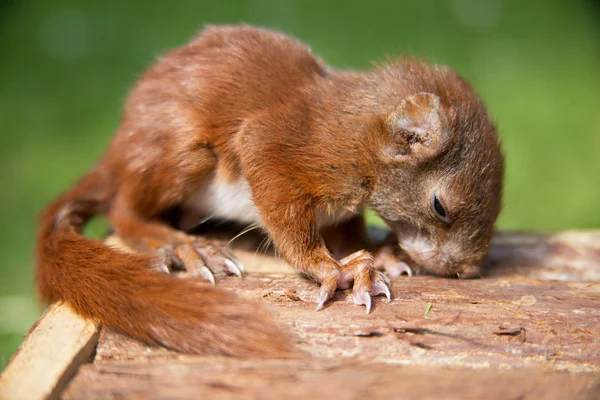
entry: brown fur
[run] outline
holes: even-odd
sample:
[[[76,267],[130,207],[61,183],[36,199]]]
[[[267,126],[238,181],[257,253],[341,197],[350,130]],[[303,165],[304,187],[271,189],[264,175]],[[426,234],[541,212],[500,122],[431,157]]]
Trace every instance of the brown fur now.
[[[209,27],[193,42],[164,56],[142,78],[129,96],[122,122],[104,158],[81,181],[44,211],[39,234],[37,280],[42,298],[48,301],[65,300],[83,315],[147,341],[182,351],[250,355],[286,355],[291,347],[274,324],[256,310],[255,305],[204,284],[176,279],[150,270],[156,250],[168,245],[187,243],[189,237],[169,224],[170,217],[202,183],[247,181],[263,227],[286,259],[320,283],[343,267],[323,245],[317,224],[319,215],[346,209],[355,214],[372,205],[400,234],[419,228],[443,241],[462,244],[463,259],[476,259],[478,266],[487,249],[500,204],[502,160],[495,132],[478,98],[455,73],[414,60],[397,61],[367,73],[341,72],[327,67],[302,44],[279,33],[244,26],[238,27]],[[130,256],[79,235],[84,222],[97,213],[106,213],[115,231],[142,254]],[[427,182],[444,178],[455,193],[453,226],[441,224],[429,215]],[[422,137],[395,122],[403,115],[421,126],[429,121],[420,108],[435,108],[430,104],[410,106],[402,101],[419,92],[434,93],[440,100],[440,114],[441,127],[429,129],[429,137]],[[461,269],[458,256],[439,273],[452,274]]]

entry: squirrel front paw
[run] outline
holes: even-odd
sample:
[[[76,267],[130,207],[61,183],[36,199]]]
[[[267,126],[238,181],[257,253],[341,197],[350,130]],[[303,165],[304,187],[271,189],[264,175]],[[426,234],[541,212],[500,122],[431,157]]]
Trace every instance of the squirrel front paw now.
[[[403,258],[405,257],[401,249],[396,245],[383,245],[375,252],[374,259],[374,265],[376,269],[385,271],[390,277],[394,278],[404,274],[405,274],[412,278],[413,273],[412,269]]]
[[[317,311],[322,309],[326,301],[333,296],[336,288],[343,289],[353,288],[352,295],[353,303],[357,305],[364,305],[366,308],[366,314],[370,313],[371,307],[371,297],[383,294],[387,297],[388,302],[391,300],[390,283],[389,279],[382,273],[375,270],[373,256],[365,250],[360,250],[340,260],[341,269],[337,270],[333,270],[321,283],[321,288],[317,297]]]

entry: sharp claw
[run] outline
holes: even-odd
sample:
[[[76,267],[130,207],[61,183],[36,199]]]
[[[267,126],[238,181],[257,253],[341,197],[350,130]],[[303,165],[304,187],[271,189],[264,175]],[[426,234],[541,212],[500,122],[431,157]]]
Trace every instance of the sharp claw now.
[[[201,261],[197,261],[196,264],[198,272],[203,278],[210,282],[213,286],[216,285],[215,279],[212,273],[209,268],[204,265]]]
[[[393,277],[397,277],[405,273],[409,276],[407,277],[412,277],[413,274],[411,269],[406,263],[402,262],[399,263],[394,265],[386,268],[386,272],[387,272]]]
[[[170,274],[170,271],[168,267],[165,263],[160,263],[157,267],[159,272],[166,274]]]
[[[318,312],[319,311],[323,309],[324,305],[324,303],[323,302],[319,302],[315,310],[316,311]]]
[[[223,248],[222,250],[221,248],[221,253],[227,258],[232,261],[241,272],[245,272],[245,269],[241,262],[237,259],[229,249],[225,248]]]
[[[377,282],[373,283],[373,296],[376,296],[384,293],[387,298],[388,302],[388,304],[391,300],[391,293],[386,283],[382,282]]]
[[[377,271],[378,276],[382,278],[383,280],[387,285],[387,286],[391,286],[391,281],[388,276],[380,271]]]
[[[241,272],[245,272],[245,269],[243,265],[232,253],[228,251],[227,254],[228,258],[236,265]]]
[[[325,302],[331,297],[330,289],[329,291],[326,287],[322,286],[317,296],[317,304],[316,311],[318,311],[323,310]]]
[[[366,307],[366,314],[369,314],[371,309],[371,296],[368,292],[364,291],[360,291],[359,293],[353,293],[353,303],[356,305],[365,305]]]
[[[240,278],[242,278],[242,271],[233,261],[229,259],[225,259],[224,263],[227,270]]]
[[[170,274],[170,270],[168,265],[169,261],[169,258],[165,249],[163,248],[162,248],[157,250],[158,259],[158,263],[156,264],[155,269],[159,272],[167,274]]]
[[[399,267],[400,275],[404,272],[409,276],[407,277],[412,277],[413,274],[411,268],[405,263],[401,263],[401,266]]]

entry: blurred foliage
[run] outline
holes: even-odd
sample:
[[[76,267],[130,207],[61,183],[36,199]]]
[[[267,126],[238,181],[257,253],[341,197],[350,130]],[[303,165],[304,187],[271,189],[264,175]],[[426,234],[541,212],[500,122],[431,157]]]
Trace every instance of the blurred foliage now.
[[[81,0],[19,1],[0,2],[0,132],[3,144],[0,148],[0,219],[4,224],[0,234],[0,371],[38,313],[32,285],[36,213],[48,202],[83,173],[100,155],[119,122],[120,110],[129,88],[143,69],[166,50],[186,42],[203,24],[244,22],[280,29],[305,41],[331,65],[342,68],[369,68],[372,61],[385,60],[385,56],[409,52],[452,67],[468,79],[484,98],[499,127],[507,157],[505,208],[498,225],[505,229],[549,230],[599,227],[600,117],[600,31],[598,3],[590,1],[447,0],[371,1],[269,0],[243,1],[87,1]]]

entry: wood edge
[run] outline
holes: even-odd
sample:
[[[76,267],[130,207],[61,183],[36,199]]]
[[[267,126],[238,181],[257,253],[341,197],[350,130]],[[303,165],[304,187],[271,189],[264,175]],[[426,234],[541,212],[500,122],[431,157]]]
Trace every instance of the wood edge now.
[[[98,325],[79,316],[67,305],[62,303],[55,303],[49,307],[32,327],[17,351],[12,357],[0,378],[0,399],[4,400],[17,399],[52,399],[57,398],[77,371],[80,365],[88,360],[94,352],[98,343],[99,333]]]

